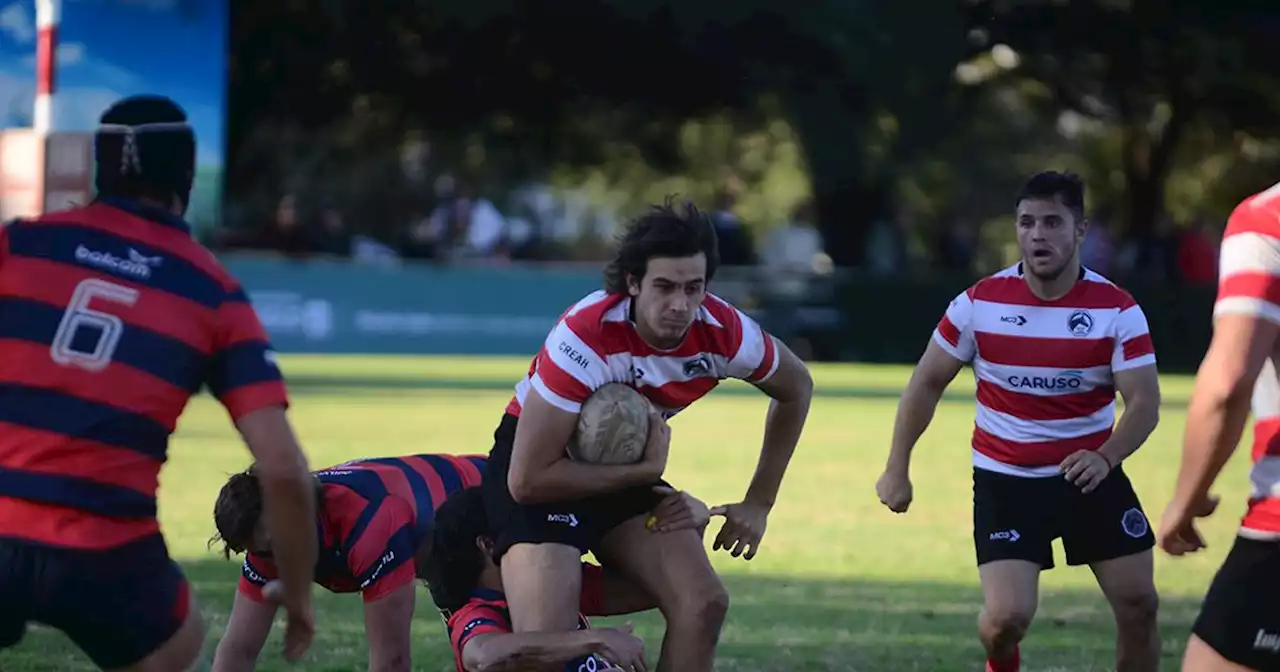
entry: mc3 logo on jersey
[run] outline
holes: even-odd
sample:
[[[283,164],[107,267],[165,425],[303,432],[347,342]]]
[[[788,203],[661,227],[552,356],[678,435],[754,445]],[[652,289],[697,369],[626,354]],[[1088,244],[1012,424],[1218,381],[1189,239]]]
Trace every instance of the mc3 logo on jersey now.
[[[1010,376],[1007,380],[1010,387],[1016,389],[1034,389],[1050,391],[1077,390],[1081,388],[1084,382],[1082,372],[1077,370],[1060,371],[1056,376]]]
[[[565,524],[571,527],[578,527],[579,521],[574,513],[559,514],[553,513],[547,515],[547,521],[549,522]]]
[[[1011,324],[1015,326],[1024,326],[1027,322],[1027,318],[1022,315],[1010,315],[1001,317],[1000,321],[1004,323]]]
[[[1070,315],[1067,321],[1067,326],[1073,336],[1080,337],[1088,336],[1094,328],[1094,319],[1088,311],[1082,310],[1077,310]]]

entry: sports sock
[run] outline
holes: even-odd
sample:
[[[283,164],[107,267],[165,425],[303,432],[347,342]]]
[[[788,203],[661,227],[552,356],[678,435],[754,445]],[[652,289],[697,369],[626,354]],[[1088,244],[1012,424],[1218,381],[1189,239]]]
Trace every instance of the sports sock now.
[[[1001,661],[997,661],[990,658],[987,659],[987,672],[1020,672],[1020,652],[1019,648],[1015,647],[1011,655],[1006,659]]]

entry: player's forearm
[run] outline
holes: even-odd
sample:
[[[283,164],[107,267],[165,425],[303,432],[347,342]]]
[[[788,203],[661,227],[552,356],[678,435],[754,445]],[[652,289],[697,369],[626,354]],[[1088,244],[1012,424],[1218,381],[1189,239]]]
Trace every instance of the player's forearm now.
[[[1125,410],[1116,425],[1112,434],[1098,450],[1112,465],[1117,465],[1140,448],[1157,426],[1159,419],[1159,400],[1142,398],[1126,404]]]
[[[770,506],[775,503],[783,478],[800,439],[811,403],[811,393],[794,400],[784,401],[772,400],[766,418],[762,448],[754,475],[746,493],[745,501]]]
[[[656,483],[662,475],[654,472],[652,466],[646,463],[619,465],[604,465],[583,463],[564,458],[539,468],[517,471],[514,464],[507,483],[513,498],[520,504],[532,504],[579,499],[614,492],[628,487]]]
[[[263,490],[265,519],[271,536],[276,566],[288,600],[308,591],[313,580],[318,551],[315,518],[315,481],[309,472],[289,474],[260,474]]]
[[[210,672],[251,672],[255,669],[259,651],[250,651],[243,647],[230,643],[224,638],[217,647]]]
[[[896,413],[890,452],[885,468],[904,471],[909,471],[911,455],[915,445],[931,423],[946,386],[932,383],[913,376],[901,397]]]
[[[466,672],[513,672],[531,670],[553,669],[575,659],[593,654],[600,643],[591,630],[568,632],[503,633],[485,636],[482,640],[468,644],[464,650],[463,662]]]
[[[1241,438],[1250,408],[1250,400],[1248,394],[1227,392],[1219,393],[1197,388],[1190,403],[1185,431],[1182,459],[1173,501],[1186,505],[1206,494],[1235,450]]]

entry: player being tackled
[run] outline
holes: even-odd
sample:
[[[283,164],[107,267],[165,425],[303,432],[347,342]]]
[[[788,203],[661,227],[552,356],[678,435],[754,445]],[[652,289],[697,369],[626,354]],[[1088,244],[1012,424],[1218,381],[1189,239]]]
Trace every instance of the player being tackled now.
[[[665,471],[669,437],[662,419],[654,419],[641,460],[628,464],[592,464],[570,459],[567,454],[584,400],[608,382],[635,387],[665,419],[675,415],[730,377],[747,381],[772,398],[757,469],[743,501],[725,507],[726,521],[712,546],[751,559],[759,549],[768,518],[806,419],[812,392],[812,380],[804,364],[749,317],[707,290],[720,261],[713,225],[693,206],[679,207],[669,204],[653,208],[628,226],[605,273],[605,288],[582,298],[563,314],[519,383],[497,429],[483,486],[489,519],[494,528],[493,557],[500,565],[515,632],[570,631],[576,626],[582,578],[580,555],[590,550],[608,566],[631,576],[656,600],[668,622],[658,669],[710,672],[728,601],[727,591],[712,568],[700,536],[689,530],[654,536],[645,528],[646,517],[658,500],[653,490]]]

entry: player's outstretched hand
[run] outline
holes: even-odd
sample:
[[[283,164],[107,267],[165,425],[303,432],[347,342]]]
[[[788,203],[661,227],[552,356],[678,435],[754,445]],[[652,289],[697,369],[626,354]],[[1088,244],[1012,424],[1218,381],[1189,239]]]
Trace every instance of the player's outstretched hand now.
[[[1161,525],[1156,538],[1158,546],[1167,553],[1173,556],[1179,556],[1198,551],[1208,546],[1195,526],[1195,519],[1210,516],[1218,506],[1219,498],[1206,494],[1190,504],[1183,504],[1177,501],[1171,502],[1161,518]]]
[[[1112,465],[1106,457],[1094,450],[1079,450],[1064,459],[1059,468],[1065,479],[1080,488],[1083,493],[1087,494],[1095,490],[1106,478],[1111,473]]]
[[[631,623],[627,623],[621,627],[615,628],[603,628],[592,630],[599,639],[598,648],[598,653],[614,666],[612,669],[635,672],[647,672],[647,664],[644,654],[644,642],[633,634],[634,627]]]
[[[722,515],[726,519],[713,543],[713,551],[724,549],[734,557],[743,557],[748,561],[754,558],[767,528],[767,520],[770,508],[766,505],[749,502],[742,502],[714,507],[708,513],[713,516]]]
[[[705,503],[686,492],[676,490],[670,486],[658,485],[653,488],[654,492],[664,497],[654,509],[646,523],[646,527],[655,532],[664,533],[687,529],[700,530],[709,522],[712,512]]]
[[[288,604],[284,594],[283,583],[277,579],[267,583],[263,589],[263,595],[269,600],[283,606],[286,612],[286,624],[283,655],[290,662],[296,662],[303,657],[313,642],[315,634],[315,620],[310,591],[308,590],[303,599],[295,600],[296,604]]]
[[[907,472],[895,469],[887,469],[876,482],[876,491],[880,502],[895,513],[905,513],[908,509],[913,500],[913,487]]]
[[[659,479],[665,471],[669,451],[670,435],[670,427],[660,413],[652,412],[649,416],[649,431],[642,462],[649,467],[653,475],[653,480]]]

